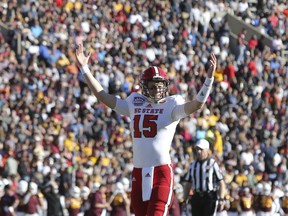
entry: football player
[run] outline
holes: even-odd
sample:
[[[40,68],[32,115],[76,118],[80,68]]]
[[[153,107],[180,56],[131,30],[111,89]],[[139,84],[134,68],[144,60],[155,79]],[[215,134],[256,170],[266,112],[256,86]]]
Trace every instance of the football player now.
[[[120,114],[131,118],[130,126],[133,140],[133,158],[134,168],[132,174],[132,179],[131,204],[136,216],[152,215],[154,216],[163,215],[167,215],[173,199],[173,173],[169,151],[176,127],[180,120],[185,117],[202,108],[209,96],[212,87],[216,65],[216,57],[212,52],[210,55],[210,64],[205,81],[199,92],[194,100],[185,102],[181,95],[168,96],[169,80],[168,76],[162,68],[154,66],[148,67],[140,76],[140,85],[142,93],[134,92],[129,95],[126,99],[121,99],[104,91],[103,87],[93,76],[88,66],[88,62],[91,52],[86,56],[83,52],[83,45],[79,44],[75,53],[82,73],[85,78],[87,84],[97,99]]]

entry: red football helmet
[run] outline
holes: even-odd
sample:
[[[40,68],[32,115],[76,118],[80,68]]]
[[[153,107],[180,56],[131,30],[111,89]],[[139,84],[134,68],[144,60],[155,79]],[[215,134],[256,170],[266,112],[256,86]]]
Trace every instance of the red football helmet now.
[[[145,70],[141,75],[140,80],[140,85],[142,92],[142,94],[148,98],[151,101],[156,103],[157,102],[163,98],[167,96],[168,90],[169,79],[167,75],[164,71],[164,70],[158,67],[154,66],[151,66]],[[155,86],[149,86],[148,83],[152,81],[155,84],[151,83]],[[163,87],[158,85],[156,84],[159,83],[163,83]]]

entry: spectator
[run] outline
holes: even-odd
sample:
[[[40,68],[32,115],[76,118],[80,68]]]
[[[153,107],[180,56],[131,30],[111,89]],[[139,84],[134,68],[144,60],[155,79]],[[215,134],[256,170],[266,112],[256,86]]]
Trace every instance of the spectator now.
[[[252,206],[253,206],[253,197],[250,191],[250,189],[249,187],[245,187],[241,189],[244,190],[241,192],[240,199],[240,209],[241,207],[240,213],[241,211],[240,215],[252,215],[254,214]]]
[[[18,166],[18,162],[14,157],[14,152],[11,150],[8,151],[8,156],[6,157],[8,157],[6,161],[6,164],[5,164],[3,176],[5,177],[10,176],[14,176],[12,175],[16,176],[17,174]]]
[[[239,64],[244,62],[244,54],[246,50],[247,46],[246,48],[247,41],[246,40],[247,29],[243,28],[239,34],[238,35],[238,50],[237,63]],[[245,1],[247,0],[243,0]]]
[[[43,202],[41,202],[41,198],[39,198],[38,193],[38,185],[34,182],[30,182],[29,184],[28,191],[23,198],[23,203],[25,206],[25,214],[28,215],[37,215],[42,214],[42,211],[41,211],[44,206],[43,207]]]
[[[7,184],[4,188],[4,194],[1,198],[0,205],[0,211],[1,215],[6,216],[11,216],[15,215],[15,212],[17,207],[19,203],[19,201],[13,192],[11,188],[11,185]]]
[[[79,187],[77,186],[73,186],[75,187],[70,188],[70,192],[71,196],[67,196],[69,197],[66,201],[66,207],[68,211],[68,214],[72,216],[76,216],[79,215],[82,204],[81,195],[81,191]]]
[[[116,185],[115,190],[111,196],[109,200],[109,201],[111,208],[111,213],[110,211],[111,216],[122,216],[127,215],[125,216],[130,216],[130,202],[125,191],[124,190],[124,186],[121,182],[117,182]]]
[[[105,185],[100,185],[98,189],[94,188],[94,190],[89,196],[90,205],[90,209],[88,211],[85,215],[90,216],[100,216],[101,214],[105,214],[105,213],[107,210],[111,210],[111,208],[108,202],[107,202],[105,193],[107,188],[106,187]],[[104,210],[104,213],[101,213],[103,212]]]
[[[57,182],[49,181],[41,187],[41,190],[47,202],[47,216],[64,216],[63,208],[62,208],[60,200],[58,193],[58,185],[55,183]]]

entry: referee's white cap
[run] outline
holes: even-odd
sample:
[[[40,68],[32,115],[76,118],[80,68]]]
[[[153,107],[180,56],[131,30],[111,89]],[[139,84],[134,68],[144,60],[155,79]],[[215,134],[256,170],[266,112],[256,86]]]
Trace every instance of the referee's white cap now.
[[[208,141],[204,139],[201,139],[197,141],[196,146],[197,147],[201,148],[202,149],[209,149],[209,142]]]

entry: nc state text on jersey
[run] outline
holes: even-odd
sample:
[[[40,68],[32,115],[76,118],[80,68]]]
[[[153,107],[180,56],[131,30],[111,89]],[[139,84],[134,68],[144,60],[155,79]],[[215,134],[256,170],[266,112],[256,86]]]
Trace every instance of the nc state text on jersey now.
[[[163,114],[164,109],[153,109],[139,108],[134,108],[134,112],[135,114],[137,113],[141,113],[156,114]]]

